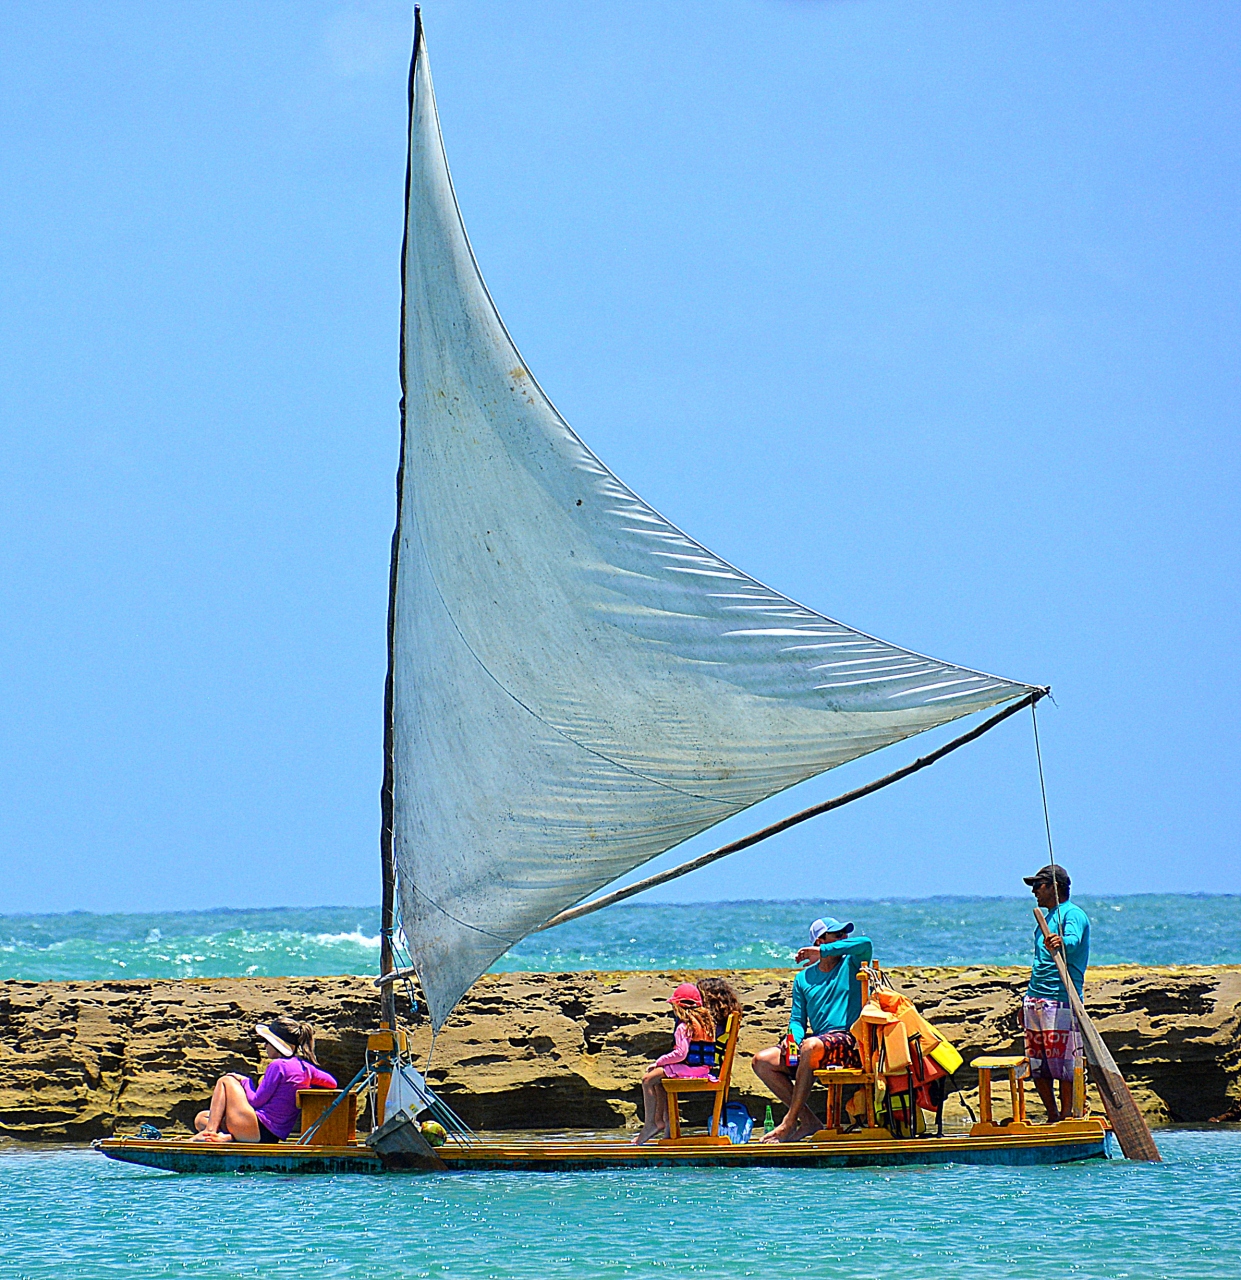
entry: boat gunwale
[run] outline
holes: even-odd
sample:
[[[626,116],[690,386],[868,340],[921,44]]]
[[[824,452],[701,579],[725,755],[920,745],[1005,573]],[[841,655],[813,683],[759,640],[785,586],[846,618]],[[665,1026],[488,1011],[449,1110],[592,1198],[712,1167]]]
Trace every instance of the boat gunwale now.
[[[1046,1153],[1052,1163],[1064,1153],[1071,1160],[1107,1157],[1107,1129],[1099,1121],[1062,1122],[1065,1126],[1040,1126],[1037,1132],[966,1134],[939,1137],[871,1139],[850,1134],[828,1140],[779,1143],[714,1144],[692,1139],[635,1146],[625,1139],[480,1141],[467,1146],[451,1144],[436,1151],[450,1172],[479,1171],[492,1168],[531,1169],[629,1167],[764,1167],[832,1163],[900,1166],[911,1163],[972,1163],[971,1157]],[[299,1165],[341,1164],[341,1171],[384,1172],[383,1160],[363,1143],[336,1145],[237,1143],[210,1145],[188,1139],[145,1139],[114,1137],[93,1144],[102,1155],[123,1162],[163,1168],[188,1160],[207,1173],[212,1160],[218,1160],[220,1172],[241,1162],[260,1172],[264,1165],[295,1172]],[[990,1158],[982,1163],[1004,1163]]]

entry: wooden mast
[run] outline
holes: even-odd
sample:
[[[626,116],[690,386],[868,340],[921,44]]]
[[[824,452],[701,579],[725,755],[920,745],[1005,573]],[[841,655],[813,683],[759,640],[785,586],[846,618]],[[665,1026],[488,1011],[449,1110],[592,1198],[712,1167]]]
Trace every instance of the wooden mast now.
[[[1071,980],[1062,950],[1053,950],[1048,944],[1047,948],[1052,956],[1067,994],[1073,1015],[1081,1030],[1088,1060],[1094,1069],[1094,1077],[1109,1120],[1126,1158],[1137,1161],[1161,1162],[1161,1156],[1143,1116],[1138,1109],[1113,1057],[1085,1009],[1083,1002]],[[1033,913],[1046,941],[1052,936],[1042,910],[1036,906]]]
[[[396,871],[394,855],[394,787],[395,769],[394,676],[396,608],[407,424],[406,393],[406,270],[408,246],[408,224],[412,169],[412,131],[415,73],[422,36],[420,8],[416,5],[413,44],[407,90],[407,162],[405,184],[405,218],[401,254],[401,298],[399,372],[401,392],[400,405],[400,449],[396,481],[396,521],[391,545],[387,629],[387,665],[384,702],[384,769],[381,793],[381,886],[380,977],[395,970],[394,946],[396,891]],[[396,1033],[395,982],[382,985],[383,1020]]]

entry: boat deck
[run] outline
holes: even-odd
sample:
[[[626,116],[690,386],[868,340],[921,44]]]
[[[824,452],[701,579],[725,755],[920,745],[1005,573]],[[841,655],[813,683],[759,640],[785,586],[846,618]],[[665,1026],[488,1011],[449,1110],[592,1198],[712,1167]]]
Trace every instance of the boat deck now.
[[[451,1141],[436,1151],[450,1172],[502,1171],[560,1171],[606,1169],[696,1167],[836,1168],[949,1164],[1028,1165],[1071,1162],[1107,1157],[1107,1136],[1104,1126],[1097,1120],[1079,1120],[1044,1126],[998,1127],[993,1133],[911,1139],[890,1137],[885,1131],[829,1137],[788,1144],[721,1144],[694,1137],[636,1147],[626,1139],[557,1137],[487,1138],[466,1146]],[[381,1159],[362,1143],[339,1146],[300,1146],[295,1143],[207,1145],[189,1140],[112,1138],[94,1144],[110,1159],[178,1172],[385,1173]]]

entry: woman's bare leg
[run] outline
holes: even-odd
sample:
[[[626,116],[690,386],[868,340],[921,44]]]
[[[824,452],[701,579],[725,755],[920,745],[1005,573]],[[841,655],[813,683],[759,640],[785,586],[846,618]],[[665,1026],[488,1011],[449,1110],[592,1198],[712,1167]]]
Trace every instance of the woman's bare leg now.
[[[211,1105],[206,1122],[198,1135],[198,1140],[217,1142],[234,1140],[248,1142],[257,1142],[260,1136],[258,1118],[246,1097],[239,1080],[232,1076],[225,1076],[218,1080],[213,1093]]]
[[[246,1142],[257,1142],[261,1138],[258,1118],[247,1098],[240,1082],[233,1076],[224,1077],[226,1111],[224,1119],[225,1127],[234,1140]]]
[[[209,1134],[218,1134],[221,1126],[224,1122],[227,1100],[225,1092],[225,1083],[228,1077],[221,1077],[215,1084],[205,1123],[198,1131]]]

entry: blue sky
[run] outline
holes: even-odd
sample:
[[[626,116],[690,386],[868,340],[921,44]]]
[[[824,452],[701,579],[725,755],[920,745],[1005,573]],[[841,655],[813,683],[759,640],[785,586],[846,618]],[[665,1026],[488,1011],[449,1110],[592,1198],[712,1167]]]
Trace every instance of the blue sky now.
[[[525,359],[569,421],[625,482],[709,547],[777,588],[853,625],[939,657],[1053,687],[1058,704],[1040,714],[1057,852],[1083,890],[1238,892],[1238,402],[1241,13],[1224,5],[938,3],[484,4],[431,0],[423,9],[450,164],[481,267]],[[402,4],[10,4],[0,54],[0,772],[0,911],[375,902],[387,563],[397,442],[397,327],[409,11]],[[1028,716],[917,778],[678,884],[664,898],[863,896],[1022,892],[1018,877],[1046,860]],[[681,857],[885,771],[923,749],[916,741],[828,775],[700,837]]]

